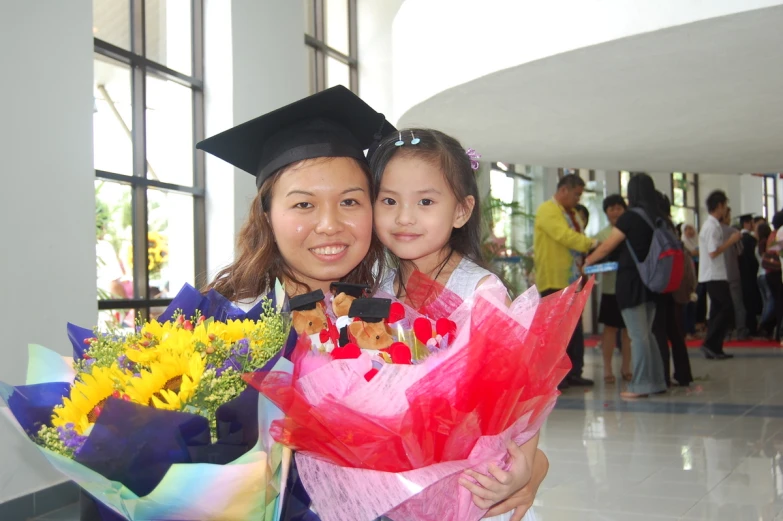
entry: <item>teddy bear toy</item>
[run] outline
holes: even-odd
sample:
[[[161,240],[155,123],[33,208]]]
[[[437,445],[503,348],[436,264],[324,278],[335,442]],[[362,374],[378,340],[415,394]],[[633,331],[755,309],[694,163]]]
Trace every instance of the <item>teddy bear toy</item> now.
[[[330,285],[330,289],[334,296],[332,300],[332,310],[336,319],[335,323],[339,336],[338,344],[344,347],[349,341],[348,331],[347,326],[354,320],[348,315],[354,301],[360,298],[367,297],[370,288],[366,285],[335,282]]]
[[[330,324],[325,312],[323,291],[318,290],[291,298],[289,302],[292,313],[293,327],[299,335],[308,335],[314,348],[322,351],[330,352],[335,346],[329,334]]]

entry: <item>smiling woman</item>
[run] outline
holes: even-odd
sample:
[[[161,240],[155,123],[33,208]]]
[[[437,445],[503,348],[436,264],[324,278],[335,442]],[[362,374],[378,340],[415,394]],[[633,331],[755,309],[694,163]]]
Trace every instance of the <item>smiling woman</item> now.
[[[383,249],[372,230],[371,176],[363,151],[395,129],[382,116],[344,87],[338,86],[308,97],[219,134],[200,143],[198,147],[255,176],[258,192],[238,239],[238,256],[234,263],[220,271],[210,286],[233,301],[247,304],[266,294],[278,278],[284,282],[290,297],[318,289],[328,292],[330,283],[336,281],[375,285],[374,274],[382,266]]]

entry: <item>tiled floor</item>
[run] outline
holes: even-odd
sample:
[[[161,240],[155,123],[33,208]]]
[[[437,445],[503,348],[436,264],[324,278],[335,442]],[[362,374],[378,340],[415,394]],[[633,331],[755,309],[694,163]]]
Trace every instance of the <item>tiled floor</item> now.
[[[584,520],[595,521],[660,521],[673,520],[752,521],[783,520],[783,351],[735,349],[735,360],[708,363],[694,350],[690,350],[696,383],[692,390],[676,389],[668,395],[638,402],[619,401],[617,386],[603,386],[601,359],[593,352],[587,355],[585,374],[596,377],[597,387],[590,392],[573,388],[565,392],[543,431],[541,444],[551,460],[550,472],[539,493],[535,508],[538,521]]]
[[[543,431],[541,445],[550,458],[552,468],[536,499],[535,513],[538,521],[660,521],[687,520],[734,521],[783,521],[783,351],[764,349],[735,349],[735,360],[708,363],[696,350],[690,350],[694,374],[698,380],[692,390],[676,389],[668,395],[638,402],[619,401],[618,386],[603,386],[600,357],[591,349],[586,356],[586,376],[597,376],[594,390],[570,389],[564,394]],[[50,521],[78,521],[78,509],[73,507],[39,518]]]

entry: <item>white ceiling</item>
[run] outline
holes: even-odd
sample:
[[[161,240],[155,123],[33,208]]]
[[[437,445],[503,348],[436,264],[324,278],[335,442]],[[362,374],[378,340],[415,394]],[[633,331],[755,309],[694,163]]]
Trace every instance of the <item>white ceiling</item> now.
[[[488,160],[548,166],[560,166],[614,170],[711,172],[720,173],[783,171],[783,5],[689,24],[600,44],[503,70],[442,92],[408,110],[400,119],[399,126],[426,125],[458,135],[464,145],[475,148]],[[520,32],[520,44],[530,44]]]

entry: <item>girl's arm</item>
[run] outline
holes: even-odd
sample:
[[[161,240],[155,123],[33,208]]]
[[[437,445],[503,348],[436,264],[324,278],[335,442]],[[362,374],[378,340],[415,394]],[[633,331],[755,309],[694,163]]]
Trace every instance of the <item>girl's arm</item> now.
[[[584,265],[586,267],[596,263],[604,258],[617,248],[618,245],[624,241],[626,237],[624,233],[614,226],[606,241],[602,242],[586,259]]]
[[[509,521],[521,521],[529,509],[533,506],[535,498],[539,489],[549,470],[549,461],[543,450],[537,449],[534,459],[533,466],[532,477],[528,484],[504,501],[492,507],[484,517],[487,518],[501,515],[513,510],[515,512]]]
[[[539,432],[534,437],[519,447],[512,440],[507,443],[508,453],[511,458],[511,464],[508,471],[503,470],[495,464],[490,464],[488,468],[489,475],[481,474],[470,469],[466,470],[459,481],[461,485],[470,491],[473,495],[474,504],[483,509],[490,509],[495,505],[506,500],[520,491],[531,482],[534,463],[539,437]]]

